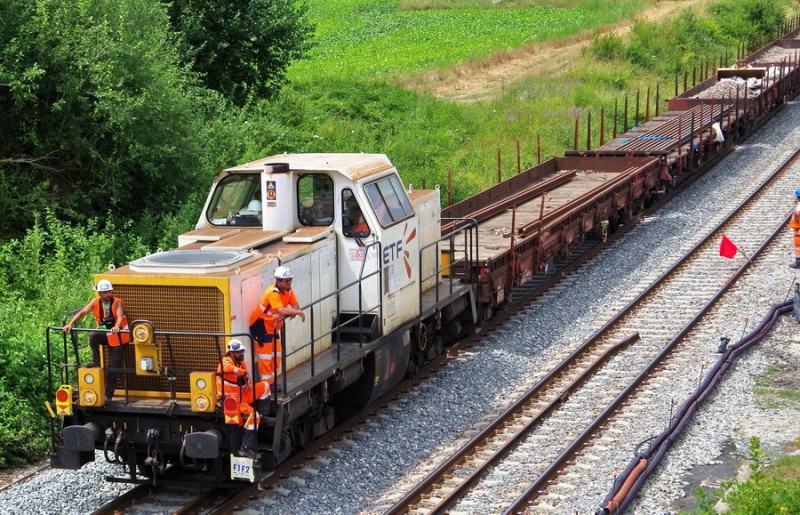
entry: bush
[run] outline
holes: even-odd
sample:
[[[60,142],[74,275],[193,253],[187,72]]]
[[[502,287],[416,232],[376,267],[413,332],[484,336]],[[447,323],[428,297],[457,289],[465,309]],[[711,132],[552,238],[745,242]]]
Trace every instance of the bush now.
[[[696,490],[699,509],[693,513],[710,514],[715,514],[714,505],[719,497],[728,505],[730,515],[752,515],[800,513],[800,477],[786,480],[767,474],[768,468],[759,438],[751,437],[749,448],[750,468],[752,473],[749,479],[744,482],[736,480],[721,483],[722,490],[712,495],[700,488]]]
[[[590,47],[590,52],[592,56],[601,61],[611,61],[623,57],[625,50],[625,45],[620,35],[613,31],[605,34],[595,34]]]
[[[0,371],[0,467],[16,465],[41,458],[47,451],[49,414],[43,403],[53,397],[53,385],[48,384],[45,328],[50,325],[60,326],[65,312],[82,307],[92,295],[93,274],[103,271],[111,262],[127,262],[128,255],[142,255],[143,248],[138,239],[126,233],[125,227],[117,229],[113,222],[106,223],[111,233],[98,231],[98,222],[93,221],[86,227],[75,227],[57,220],[52,213],[46,213],[23,238],[0,245],[0,361],[4,364]]]

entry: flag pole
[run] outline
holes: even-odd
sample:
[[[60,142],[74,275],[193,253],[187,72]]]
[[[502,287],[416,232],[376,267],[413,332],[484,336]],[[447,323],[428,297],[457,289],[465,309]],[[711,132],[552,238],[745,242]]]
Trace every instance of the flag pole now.
[[[737,252],[741,254],[745,257],[748,262],[748,263],[752,265],[752,263],[749,257],[737,246],[736,247]]]

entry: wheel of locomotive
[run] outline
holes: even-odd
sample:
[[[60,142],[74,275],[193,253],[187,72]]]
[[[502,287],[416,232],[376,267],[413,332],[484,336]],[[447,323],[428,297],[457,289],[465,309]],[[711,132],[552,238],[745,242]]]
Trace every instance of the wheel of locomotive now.
[[[293,448],[301,449],[307,446],[312,440],[312,428],[306,417],[304,415],[294,422],[291,427],[291,443]]]
[[[412,329],[411,334],[413,345],[405,376],[407,378],[412,378],[416,376],[421,366],[426,362],[429,357],[429,344],[430,332],[427,325],[422,322]]]
[[[416,333],[416,337],[417,351],[424,354],[428,346],[428,342],[429,334],[427,325],[423,322],[418,325]]]
[[[494,301],[490,301],[482,306],[481,324],[482,324],[492,319],[494,315],[495,311]]]
[[[609,223],[608,230],[610,234],[611,234],[615,233],[618,229],[620,225],[620,222],[619,217],[615,216],[613,217],[609,217]]]

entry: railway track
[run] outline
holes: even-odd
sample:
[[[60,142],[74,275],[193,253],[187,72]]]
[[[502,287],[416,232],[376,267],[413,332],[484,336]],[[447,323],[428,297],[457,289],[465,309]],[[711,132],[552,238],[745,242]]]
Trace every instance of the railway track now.
[[[93,515],[113,515],[123,513],[127,515],[162,513],[167,513],[175,515],[206,513],[225,503],[235,496],[245,487],[231,488],[218,488],[199,484],[194,487],[186,485],[178,486],[161,486],[139,485],[94,511]]]
[[[724,233],[744,249],[763,249],[783,228],[786,221],[775,208],[792,187],[790,172],[799,159],[796,153],[724,220],[640,295],[631,301],[614,317],[543,379],[395,503],[386,513],[441,513],[451,508],[457,512],[520,512],[531,506],[540,506],[535,510],[564,512],[584,470],[593,470],[592,462],[597,450],[605,452],[611,441],[603,433],[628,432],[632,424],[630,410],[637,397],[647,400],[660,395],[656,387],[660,371],[667,365],[680,368],[696,363],[696,357],[677,357],[679,346],[708,348],[711,337],[702,333],[690,336],[690,331],[747,267],[719,257],[718,244]],[[508,477],[531,477],[529,486],[520,489],[518,481],[509,485]],[[500,464],[508,462],[525,472],[501,470]],[[570,475],[569,482],[558,479]],[[611,452],[619,452],[616,444]]]
[[[426,382],[430,376],[446,372],[450,360],[458,359],[459,354],[472,352],[480,344],[484,334],[503,324],[510,317],[515,316],[519,309],[536,297],[549,290],[565,275],[577,268],[603,247],[595,242],[587,242],[587,248],[580,249],[582,253],[573,259],[557,263],[557,267],[546,274],[541,274],[515,291],[514,301],[479,334],[458,343],[447,354],[423,367],[415,379],[404,382],[377,403],[364,409],[350,420],[284,464],[271,476],[259,485],[245,491],[209,513],[225,513],[245,507],[257,507],[274,492],[282,492],[282,484],[297,483],[305,474],[314,475],[329,462],[329,458],[345,453],[351,436],[360,432],[360,427],[370,424],[372,419],[394,416],[393,403]],[[633,343],[633,332],[612,343],[612,350],[598,362],[606,361],[623,348]],[[558,405],[569,399],[569,394],[558,396],[550,385],[550,395],[557,398],[553,404]],[[612,244],[626,233],[624,229],[609,237],[608,243]],[[775,187],[779,190],[778,197],[785,201],[785,185]],[[488,422],[486,426],[495,428],[506,427],[505,423]],[[780,182],[780,176],[777,172],[772,180],[765,182],[763,189],[770,183]],[[585,375],[575,381],[577,387],[589,377]],[[653,208],[640,213],[641,218],[651,215]],[[686,183],[671,193],[676,194],[691,184]],[[499,439],[495,438],[493,447],[499,447]],[[715,238],[710,234],[705,240],[710,241]],[[727,281],[729,274],[726,270],[723,275]],[[737,239],[736,233],[730,233],[732,238]],[[713,247],[716,240],[708,244]],[[496,431],[492,428],[489,433]]]

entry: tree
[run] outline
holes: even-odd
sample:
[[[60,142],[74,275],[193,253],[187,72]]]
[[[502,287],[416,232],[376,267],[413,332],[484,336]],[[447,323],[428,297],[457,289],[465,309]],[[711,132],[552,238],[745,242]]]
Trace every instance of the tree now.
[[[33,224],[32,214],[49,207],[61,214],[78,221],[114,213],[133,219],[148,205],[170,205],[184,197],[197,174],[206,111],[218,101],[199,85],[193,73],[182,68],[165,7],[157,0],[4,0],[0,9],[0,195],[0,236],[18,235]]]
[[[310,47],[309,40],[313,28],[305,18],[306,8],[295,4],[294,0],[169,0],[164,2],[168,7],[174,29],[180,34],[184,61],[203,76],[208,87],[219,92],[238,105],[243,105],[250,96],[258,98],[273,98],[285,80],[285,72],[291,62],[302,57]]]

